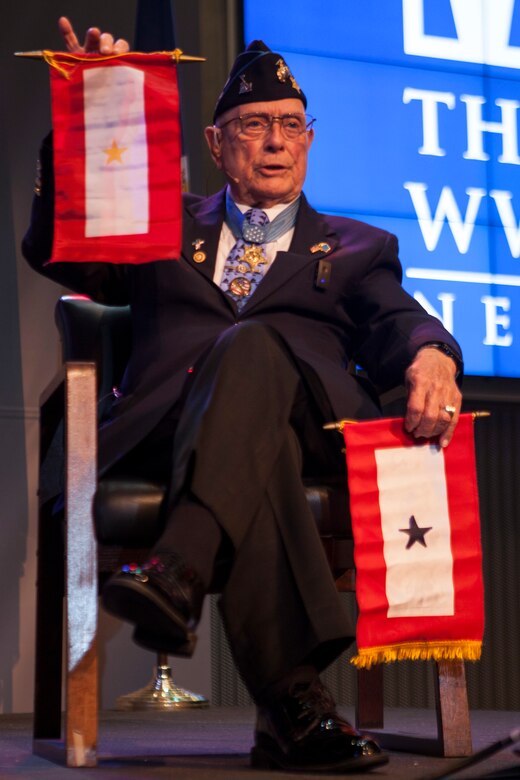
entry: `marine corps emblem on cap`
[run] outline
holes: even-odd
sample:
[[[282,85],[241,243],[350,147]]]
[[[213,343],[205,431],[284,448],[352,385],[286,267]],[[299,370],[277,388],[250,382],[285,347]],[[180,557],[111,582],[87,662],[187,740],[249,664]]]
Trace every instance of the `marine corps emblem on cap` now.
[[[281,58],[276,62],[277,68],[276,74],[279,81],[284,82],[289,79],[293,88],[299,93],[301,93],[301,90],[285,61]]]

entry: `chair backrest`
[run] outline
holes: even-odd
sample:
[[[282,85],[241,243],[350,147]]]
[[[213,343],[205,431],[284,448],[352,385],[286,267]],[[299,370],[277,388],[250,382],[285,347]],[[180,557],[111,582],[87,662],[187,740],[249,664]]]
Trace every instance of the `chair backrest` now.
[[[62,344],[63,361],[92,361],[97,363],[99,414],[102,417],[112,393],[113,387],[119,384],[127,364],[132,344],[131,315],[129,306],[108,306],[94,302],[86,296],[74,295],[61,296],[56,306],[55,317]]]

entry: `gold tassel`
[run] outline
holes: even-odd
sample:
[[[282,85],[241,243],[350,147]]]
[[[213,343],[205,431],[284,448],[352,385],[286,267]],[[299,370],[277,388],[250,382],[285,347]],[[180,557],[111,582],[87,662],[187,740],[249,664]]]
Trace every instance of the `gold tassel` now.
[[[62,75],[67,79],[69,79],[73,70],[75,66],[71,62],[67,62],[62,64],[58,61],[58,56],[53,52],[49,50],[42,50],[42,56],[45,61],[49,66],[54,68]],[[65,64],[66,64],[69,69],[65,68]]]
[[[376,664],[407,660],[459,660],[478,661],[481,656],[482,642],[473,640],[463,641],[421,642],[368,648],[358,650],[358,654],[350,659],[350,663],[361,669],[367,669]]]

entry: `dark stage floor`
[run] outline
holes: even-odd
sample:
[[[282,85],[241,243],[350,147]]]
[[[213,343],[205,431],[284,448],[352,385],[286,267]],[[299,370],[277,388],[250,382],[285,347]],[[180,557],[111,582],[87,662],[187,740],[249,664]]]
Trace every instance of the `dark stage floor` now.
[[[89,777],[96,780],[120,778],[203,780],[240,780],[256,776],[277,780],[291,776],[305,778],[318,776],[307,774],[290,775],[276,772],[261,773],[249,767],[248,755],[251,744],[254,716],[253,708],[212,708],[199,710],[158,713],[127,713],[103,712],[101,718],[99,743],[100,763],[95,769],[68,769],[31,754],[31,717],[27,715],[0,715],[0,779],[13,777],[40,780]],[[353,778],[370,777],[388,780],[425,780],[456,765],[457,759],[443,759],[396,752],[390,754],[390,764],[366,775],[348,775]],[[472,715],[472,731],[475,752],[504,737],[520,725],[520,713],[475,711]],[[434,712],[421,710],[394,709],[386,712],[386,730],[433,737],[435,733]],[[520,756],[509,749],[495,755],[476,767],[459,772],[453,777],[463,779],[488,777],[520,777]],[[516,767],[513,774],[504,774],[511,767]],[[343,713],[352,718],[347,708]]]

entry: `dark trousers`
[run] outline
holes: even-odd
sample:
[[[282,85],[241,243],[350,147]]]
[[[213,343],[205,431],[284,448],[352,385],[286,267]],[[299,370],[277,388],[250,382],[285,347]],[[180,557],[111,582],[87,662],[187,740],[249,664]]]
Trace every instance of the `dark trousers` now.
[[[235,326],[224,333],[193,372],[183,401],[133,456],[144,459],[149,470],[155,457],[166,467],[160,449],[170,453],[171,431],[175,428],[169,502],[170,509],[189,494],[210,510],[220,527],[231,551],[229,566],[219,605],[237,666],[253,697],[258,697],[264,689],[302,663],[312,663],[321,671],[350,644],[354,629],[340,601],[303,488],[302,471],[324,474],[344,469],[340,440],[320,427],[332,415],[317,378],[297,363],[274,330],[253,321]]]

